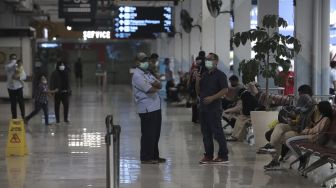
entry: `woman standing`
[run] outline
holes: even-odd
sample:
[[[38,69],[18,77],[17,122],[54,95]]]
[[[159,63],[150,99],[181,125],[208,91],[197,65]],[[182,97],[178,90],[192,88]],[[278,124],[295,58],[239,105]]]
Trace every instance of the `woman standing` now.
[[[68,117],[69,109],[69,97],[71,93],[69,76],[69,72],[67,68],[66,67],[65,63],[59,61],[56,66],[56,70],[52,73],[51,78],[51,82],[50,89],[53,90],[58,90],[55,94],[55,109],[56,123],[60,123],[60,114],[59,116],[60,108],[60,104],[62,101],[63,106],[64,118],[64,122],[68,123],[69,121]]]

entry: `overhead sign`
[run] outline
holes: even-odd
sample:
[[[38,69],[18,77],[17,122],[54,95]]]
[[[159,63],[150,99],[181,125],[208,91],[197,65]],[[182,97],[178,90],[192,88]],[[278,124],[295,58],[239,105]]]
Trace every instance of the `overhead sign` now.
[[[110,39],[111,37],[110,31],[83,31],[83,38],[84,40],[91,39]]]
[[[173,21],[172,7],[142,7],[124,6],[120,6],[119,9],[119,13],[115,20],[115,27],[113,37],[119,39],[144,38],[154,38],[160,33],[164,32],[168,33],[173,31],[173,27],[172,19]]]
[[[86,17],[94,17],[96,13],[97,9],[97,0],[59,0],[59,16],[60,18],[73,17],[79,18]]]

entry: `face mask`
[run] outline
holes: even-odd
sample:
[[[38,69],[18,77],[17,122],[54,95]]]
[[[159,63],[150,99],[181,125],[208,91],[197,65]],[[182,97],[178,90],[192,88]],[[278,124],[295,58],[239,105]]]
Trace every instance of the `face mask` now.
[[[42,82],[43,84],[47,84],[47,81],[46,80],[42,80]]]
[[[155,64],[156,67],[160,66],[159,65],[159,61],[156,61]]]
[[[61,71],[65,70],[65,66],[64,65],[60,65],[62,66],[59,66],[59,70]]]
[[[10,60],[11,63],[17,63],[17,60],[15,59]]]
[[[139,67],[143,70],[147,70],[149,66],[149,63],[148,62],[144,62],[139,64],[141,65]]]
[[[210,70],[214,67],[213,62],[211,61],[206,61],[205,63],[205,67]]]

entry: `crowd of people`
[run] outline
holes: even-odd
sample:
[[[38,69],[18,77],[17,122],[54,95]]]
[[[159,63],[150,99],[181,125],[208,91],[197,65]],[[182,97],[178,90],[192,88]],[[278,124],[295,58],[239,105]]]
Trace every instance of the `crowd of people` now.
[[[17,109],[16,107],[18,102],[20,108],[21,114],[21,118],[24,120],[25,124],[28,124],[29,120],[35,116],[42,109],[44,113],[45,121],[45,125],[50,125],[48,110],[48,95],[53,96],[55,105],[54,108],[56,120],[56,124],[60,123],[60,104],[62,103],[63,107],[64,117],[64,122],[69,123],[68,115],[69,113],[69,98],[71,94],[70,83],[70,79],[69,68],[66,63],[62,61],[58,61],[55,69],[52,73],[50,80],[50,89],[47,81],[47,75],[43,74],[37,75],[38,82],[34,92],[34,108],[32,112],[26,117],[25,111],[25,107],[23,95],[24,81],[27,77],[22,65],[22,61],[17,59],[17,55],[12,53],[9,57],[9,62],[5,65],[5,69],[7,76],[7,87],[11,104],[12,119],[18,118],[17,113]]]

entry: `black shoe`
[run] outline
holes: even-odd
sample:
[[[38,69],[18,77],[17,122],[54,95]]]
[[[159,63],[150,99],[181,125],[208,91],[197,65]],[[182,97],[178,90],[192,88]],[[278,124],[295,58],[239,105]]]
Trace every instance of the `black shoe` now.
[[[265,165],[264,168],[266,170],[273,170],[280,169],[280,163],[278,161],[274,160],[272,160],[269,164]]]
[[[141,164],[157,164],[160,162],[157,160],[143,160],[142,159]]]
[[[158,163],[165,163],[167,160],[164,158],[160,158],[160,157],[157,159]]]
[[[300,160],[300,161],[299,165],[298,170],[301,171],[305,169],[307,165],[308,159],[307,157],[302,157],[301,155]]]

